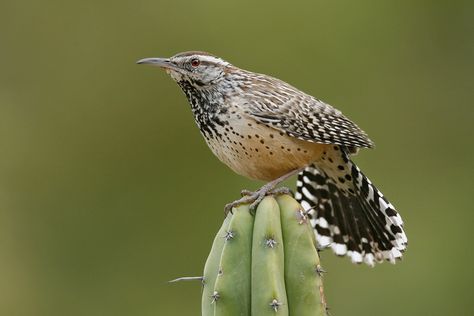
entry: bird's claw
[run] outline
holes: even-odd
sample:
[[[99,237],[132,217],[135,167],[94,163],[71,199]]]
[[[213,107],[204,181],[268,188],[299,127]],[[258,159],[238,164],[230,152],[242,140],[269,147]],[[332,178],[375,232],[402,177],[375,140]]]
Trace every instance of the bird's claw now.
[[[288,187],[274,188],[267,188],[265,186],[256,191],[242,190],[241,193],[242,197],[239,199],[230,203],[226,204],[224,211],[226,217],[229,213],[233,214],[233,208],[238,206],[244,204],[250,203],[249,208],[250,213],[254,216],[259,203],[268,195],[274,195],[289,194],[293,195],[292,191]]]
[[[247,196],[253,195],[254,193],[255,192],[246,189],[242,189],[240,193],[242,197]]]
[[[254,201],[250,204],[249,209],[250,213],[253,215],[255,215],[256,211],[257,208],[260,203],[268,193],[269,192],[262,192],[256,191],[255,194],[256,196]]]
[[[227,217],[229,213],[232,215],[233,215],[233,207],[234,207],[233,203],[229,203],[225,205],[224,210],[224,217]]]
[[[230,203],[226,204],[224,208],[224,213],[226,217],[229,213],[233,214],[233,208],[241,205],[253,202],[257,197],[256,195],[258,191],[254,192],[250,192],[252,193],[250,195],[246,195],[239,199]]]

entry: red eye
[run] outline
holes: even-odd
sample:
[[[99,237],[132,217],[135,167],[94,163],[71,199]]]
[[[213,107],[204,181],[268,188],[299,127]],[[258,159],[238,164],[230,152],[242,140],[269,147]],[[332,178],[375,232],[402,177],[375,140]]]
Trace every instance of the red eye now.
[[[191,65],[194,67],[198,67],[200,65],[200,61],[198,59],[194,59],[191,61]]]

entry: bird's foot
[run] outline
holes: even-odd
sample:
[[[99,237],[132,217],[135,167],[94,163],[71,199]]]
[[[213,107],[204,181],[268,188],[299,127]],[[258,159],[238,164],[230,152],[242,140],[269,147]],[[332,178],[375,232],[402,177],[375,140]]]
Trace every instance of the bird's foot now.
[[[240,193],[242,197],[247,196],[249,196],[253,194],[254,192],[255,191],[246,190],[248,189],[244,189],[240,191],[242,192]]]
[[[230,203],[225,206],[224,211],[225,216],[227,216],[229,212],[232,213],[232,209],[240,205],[245,204],[251,203],[249,207],[250,212],[254,215],[257,207],[259,203],[263,200],[265,196],[270,195],[292,194],[292,191],[288,187],[275,188],[271,186],[265,185],[256,191],[242,190],[241,193],[242,197],[239,199]]]

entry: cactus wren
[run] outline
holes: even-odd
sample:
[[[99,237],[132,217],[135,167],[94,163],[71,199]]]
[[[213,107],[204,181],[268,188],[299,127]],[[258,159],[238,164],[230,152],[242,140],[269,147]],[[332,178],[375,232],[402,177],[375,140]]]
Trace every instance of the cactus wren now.
[[[242,198],[226,206],[227,211],[239,204],[252,202],[252,209],[266,194],[282,192],[286,189],[275,189],[278,183],[298,173],[296,197],[306,211],[315,230],[318,244],[320,248],[331,247],[338,256],[348,255],[354,263],[365,262],[371,266],[386,259],[393,263],[402,256],[407,244],[402,219],[393,206],[350,159],[351,154],[356,153],[359,148],[371,148],[374,144],[361,129],[336,109],[276,78],[241,69],[220,58],[204,52],[191,51],[178,54],[170,58],[145,58],[136,63],[160,66],[174,79],[184,92],[190,104],[196,122],[209,147],[218,158],[238,174],[254,179],[270,181],[255,192],[243,191]]]

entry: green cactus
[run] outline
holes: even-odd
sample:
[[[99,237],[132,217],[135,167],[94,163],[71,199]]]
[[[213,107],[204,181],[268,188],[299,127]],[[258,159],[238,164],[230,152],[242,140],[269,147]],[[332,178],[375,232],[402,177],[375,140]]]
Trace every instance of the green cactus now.
[[[209,256],[205,265],[203,281],[202,316],[263,316],[267,315],[316,316],[326,315],[326,308],[322,288],[321,269],[313,231],[299,204],[289,194],[276,197],[266,197],[257,208],[255,216],[252,216],[247,205],[240,206],[227,216],[215,239]]]

